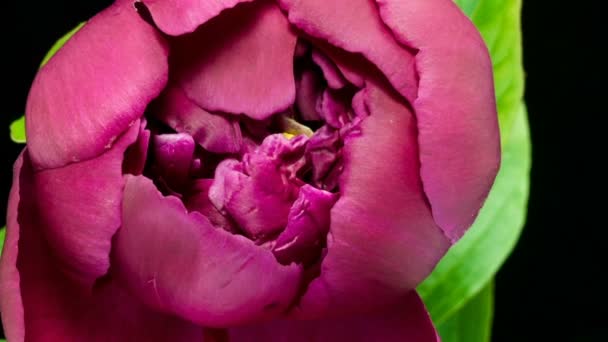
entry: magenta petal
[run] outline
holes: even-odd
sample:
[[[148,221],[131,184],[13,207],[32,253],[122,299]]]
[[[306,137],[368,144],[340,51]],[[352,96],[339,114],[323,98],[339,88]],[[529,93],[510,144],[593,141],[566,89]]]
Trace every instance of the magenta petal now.
[[[284,320],[274,321],[266,324],[229,329],[230,342],[253,341],[296,342],[316,342],[333,341],[364,342],[371,341],[394,342],[436,342],[440,341],[430,318],[422,301],[415,292],[412,291],[402,296],[389,307],[379,311],[358,315],[348,315],[344,317],[309,320]]]
[[[500,143],[490,57],[481,37],[475,27],[451,0],[417,0],[403,1],[377,0],[382,18],[393,31],[399,41],[420,50],[415,58],[420,76],[419,87],[419,96],[413,104],[418,122],[422,181],[436,221],[452,241],[458,240],[474,220],[492,185],[500,163]]]
[[[339,129],[343,127],[346,123],[350,121],[349,110],[349,105],[350,105],[346,99],[342,98],[332,90],[327,89],[323,93],[319,102],[319,111],[326,122],[326,123],[334,128]]]
[[[321,249],[330,225],[330,211],[339,196],[323,190],[322,191],[307,184],[301,187],[297,198],[289,212],[288,223],[285,229],[276,240],[273,250],[273,253],[282,264],[288,264],[292,262],[302,262],[306,263],[314,261]]]
[[[188,183],[189,179],[190,171],[194,156],[195,144],[193,139],[190,135],[183,133],[165,134],[154,136],[154,143],[153,147],[155,160],[154,167],[154,172],[164,184],[168,185],[171,190],[181,192]]]
[[[311,121],[320,120],[319,114],[317,111],[317,102],[322,92],[322,85],[319,77],[313,72],[309,70],[305,70],[302,74],[300,79],[297,84],[296,101],[296,105],[299,111],[301,118],[306,121]]]
[[[24,157],[27,153],[27,149],[24,149],[14,164],[13,171],[12,187],[10,193],[8,203],[6,234],[0,261],[0,311],[2,315],[2,324],[6,338],[11,341],[23,341],[25,334],[23,303],[20,291],[20,276],[19,271],[16,266],[19,252],[19,237],[20,233],[18,213],[21,193],[20,186],[21,170],[23,169]],[[32,167],[27,164],[26,168],[30,169]]]
[[[20,157],[15,166],[15,180],[11,194],[7,236],[0,266],[0,305],[5,333],[9,341],[23,341],[26,336],[28,341],[89,341],[93,342],[118,341],[180,341],[187,342],[202,339],[202,328],[170,316],[149,310],[130,295],[111,277],[106,277],[97,283],[94,289],[84,288],[66,278],[57,268],[63,267],[57,263],[52,248],[47,244],[41,228],[45,225],[36,214],[39,203],[34,186],[32,166],[26,151],[25,158]]]
[[[209,219],[213,226],[221,228],[227,231],[235,233],[238,232],[238,228],[228,217],[224,215],[214,206],[209,198],[209,190],[213,183],[213,179],[197,179],[192,185],[192,187],[188,194],[183,198],[184,204],[189,211],[197,211]]]
[[[154,115],[159,119],[174,129],[178,132],[190,134],[195,140],[199,144],[208,151],[216,153],[235,153],[241,150],[242,144],[242,136],[238,121],[236,118],[225,115],[211,113],[201,108],[186,97],[182,90],[177,87],[170,87],[160,98],[154,110]]]
[[[143,173],[147,158],[151,134],[150,130],[146,129],[147,121],[144,117],[141,120],[139,134],[137,138],[137,141],[126,150],[123,165],[123,173],[130,173],[135,175],[139,175]]]
[[[193,34],[178,38],[174,47],[176,55],[172,63],[176,70],[177,79],[187,96],[200,106],[206,110],[246,115],[255,119],[264,119],[275,113],[285,110],[295,101],[295,88],[293,72],[293,58],[297,37],[291,30],[288,22],[274,1],[260,0],[250,4],[243,4],[223,13],[203,26]]]
[[[346,80],[338,68],[331,59],[330,59],[324,54],[316,49],[312,49],[312,58],[315,63],[320,67],[327,82],[329,87],[334,89],[338,89],[342,88],[348,84]]]
[[[346,138],[343,150],[345,168],[340,180],[341,196],[331,211],[331,226],[327,241],[328,252],[323,261],[319,278],[313,280],[294,314],[309,318],[328,313],[345,313],[366,311],[391,303],[403,293],[416,287],[430,272],[449,246],[449,242],[434,222],[429,208],[426,203],[418,172],[419,168],[415,120],[402,99],[368,82],[364,99],[371,114],[360,125],[360,136]]]
[[[219,209],[228,213],[249,236],[256,240],[263,239],[284,229],[288,219],[288,214],[293,202],[297,197],[299,185],[295,178],[296,171],[304,162],[303,152],[307,142],[306,136],[301,136],[288,140],[280,134],[276,134],[267,137],[259,148],[252,153],[244,155],[242,163],[232,159],[224,160],[216,170],[214,182],[209,192],[211,201]],[[296,160],[287,160],[294,157]]]
[[[206,22],[219,14],[224,10],[231,8],[240,3],[252,1],[253,0],[216,0],[212,1],[204,0],[142,0],[151,13],[155,23],[162,31],[170,35],[175,35],[175,36],[194,31],[200,25]]]
[[[170,312],[196,323],[216,327],[256,321],[272,317],[284,312],[295,296],[300,282],[301,272],[297,266],[283,266],[278,263],[270,251],[256,245],[250,240],[213,227],[209,221],[197,212],[189,213],[175,196],[163,197],[150,180],[141,176],[126,176],[125,196],[123,203],[123,225],[116,237],[116,259],[119,272],[134,294],[150,306],[165,312]]]
[[[55,169],[44,170],[33,174],[34,184],[33,190],[37,199],[41,225],[38,229],[44,232],[49,244],[62,266],[62,270],[81,281],[90,285],[99,277],[107,273],[110,263],[110,251],[112,237],[121,224],[120,218],[122,191],[124,184],[122,173],[123,156],[127,147],[135,141],[140,129],[138,120],[117,142],[110,150],[96,158]]]
[[[280,5],[288,12],[288,20],[302,30],[313,37],[324,40],[335,46],[354,53],[360,53],[377,66],[386,76],[394,87],[404,94],[411,101],[415,100],[417,91],[416,69],[414,55],[397,43],[391,33],[380,19],[376,6],[371,0],[334,0],[330,1],[322,0],[279,0]]]
[[[95,157],[110,148],[119,135],[135,120],[143,114],[148,102],[159,94],[167,81],[167,46],[160,34],[140,17],[130,2],[121,2],[110,7],[97,15],[75,34],[38,73],[30,91],[26,111],[26,124],[28,139],[28,148],[32,161],[37,169],[54,168]]]
[[[341,145],[340,136],[338,131],[326,125],[315,132],[315,133],[310,139],[306,149],[308,157],[312,163],[312,179],[314,185],[322,189],[333,189],[337,182],[337,175],[340,171],[334,169],[339,168],[338,162],[341,157],[340,149]]]

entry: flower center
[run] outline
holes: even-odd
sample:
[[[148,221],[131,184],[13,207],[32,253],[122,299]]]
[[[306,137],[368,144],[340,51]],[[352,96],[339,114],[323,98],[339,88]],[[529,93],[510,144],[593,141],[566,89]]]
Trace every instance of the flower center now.
[[[357,134],[357,128],[364,118],[356,116],[352,108],[353,97],[358,89],[343,78],[335,65],[319,51],[313,50],[305,41],[299,41],[295,54],[294,77],[296,85],[296,100],[289,109],[259,121],[244,114],[211,112],[194,104],[179,87],[170,85],[164,93],[150,105],[146,113],[145,137],[150,137],[149,141],[138,143],[147,146],[147,157],[143,174],[152,179],[163,194],[180,197],[188,210],[200,212],[217,228],[245,236],[260,245],[271,249],[279,262],[285,264],[294,262],[310,266],[320,260],[331,221],[331,209],[340,196],[340,176],[344,169],[342,151],[345,138]]]

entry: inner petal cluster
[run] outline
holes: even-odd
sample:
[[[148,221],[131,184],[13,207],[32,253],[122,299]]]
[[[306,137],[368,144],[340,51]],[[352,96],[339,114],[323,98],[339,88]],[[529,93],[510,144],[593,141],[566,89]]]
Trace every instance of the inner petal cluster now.
[[[295,92],[292,102],[287,109],[260,116],[259,112],[227,112],[204,106],[190,96],[179,79],[170,83],[161,95],[148,107],[141,128],[139,141],[125,154],[126,173],[141,174],[153,180],[158,189],[165,194],[179,197],[189,211],[201,213],[215,228],[246,237],[258,245],[271,250],[278,262],[285,265],[295,263],[308,267],[317,264],[322,258],[330,225],[330,211],[340,196],[340,176],[344,169],[342,150],[345,138],[357,135],[358,127],[364,118],[352,111],[352,103],[359,89],[348,81],[331,59],[300,37],[292,50],[292,70],[290,74]],[[219,23],[212,23],[210,31],[195,32],[196,40],[214,31]],[[232,102],[239,102],[242,94],[234,93],[224,96],[233,96]],[[272,108],[273,97],[264,99],[271,104],[264,108]]]

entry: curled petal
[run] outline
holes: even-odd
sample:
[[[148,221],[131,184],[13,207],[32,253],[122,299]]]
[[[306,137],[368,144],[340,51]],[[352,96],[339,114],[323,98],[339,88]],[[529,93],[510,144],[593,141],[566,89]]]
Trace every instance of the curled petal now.
[[[45,170],[35,173],[33,177],[34,185],[32,189],[36,197],[41,224],[39,228],[44,233],[53,252],[61,264],[61,269],[82,282],[92,285],[95,280],[107,273],[110,265],[110,253],[112,237],[121,224],[120,212],[122,194],[124,183],[122,172],[122,166],[125,150],[135,141],[140,130],[139,122],[136,122],[117,142],[109,151],[96,158],[55,169]]]
[[[202,328],[168,315],[151,311],[134,298],[110,275],[97,282],[94,288],[84,288],[56,270],[62,266],[55,258],[52,247],[48,245],[41,228],[46,224],[36,213],[40,202],[36,196],[33,168],[26,150],[16,163],[15,180],[10,199],[7,239],[2,256],[2,264],[0,276],[0,306],[5,332],[9,341],[22,341],[26,338],[33,341],[90,341],[94,342],[111,341],[201,341],[203,334]]]
[[[294,182],[295,174],[304,161],[303,154],[307,140],[305,136],[300,136],[291,140],[286,140],[280,133],[267,137],[259,148],[252,153],[245,155],[242,162],[230,159],[222,162],[217,168],[214,183],[210,190],[210,199],[217,208],[230,214],[243,230],[251,237],[257,240],[265,238],[284,229],[287,223],[289,210],[298,193],[298,184]],[[288,159],[295,156],[295,160]]]
[[[192,188],[183,200],[185,205],[189,211],[196,211],[208,218],[210,222],[215,226],[234,233],[238,232],[238,228],[229,217],[223,214],[214,206],[209,198],[209,191],[213,183],[213,179],[198,179],[193,183]]]
[[[394,302],[391,306],[372,313],[350,315],[345,317],[310,320],[280,320],[260,325],[229,329],[230,341],[236,342],[245,341],[303,342],[341,341],[358,342],[375,341],[398,342],[404,341],[411,342],[436,342],[440,341],[422,301],[415,292],[411,291]]]
[[[153,112],[157,118],[178,132],[190,134],[195,140],[199,144],[208,151],[216,153],[235,153],[241,150],[243,141],[239,124],[237,119],[228,115],[218,114],[211,113],[201,108],[186,97],[183,91],[178,87],[169,87],[155,104]]]
[[[318,99],[322,91],[322,86],[318,75],[312,71],[306,69],[302,74],[300,79],[297,84],[296,105],[299,110],[301,118],[306,121],[311,121],[320,120],[319,114],[316,109]]]
[[[23,301],[21,297],[20,280],[21,277],[17,268],[17,262],[19,251],[19,237],[20,233],[19,212],[20,199],[21,195],[20,186],[24,159],[27,159],[26,171],[31,181],[31,168],[27,153],[27,149],[24,149],[14,164],[13,171],[13,179],[8,202],[6,235],[0,259],[0,309],[5,336],[12,341],[24,341],[25,331]]]
[[[153,18],[156,25],[165,33],[176,36],[186,33],[192,32],[200,25],[220,14],[223,10],[231,8],[240,3],[248,2],[253,0],[216,0],[212,1],[204,0],[141,0],[148,8]]]
[[[26,111],[26,126],[28,137],[28,148],[34,166],[38,169],[55,168],[71,163],[90,159],[99,155],[111,147],[117,138],[131,123],[142,115],[148,103],[159,94],[166,83],[168,71],[166,43],[159,33],[139,16],[130,2],[118,2],[94,17],[75,34],[37,74],[29,94]]]
[[[418,123],[422,182],[432,208],[435,220],[453,242],[459,239],[473,222],[492,185],[500,163],[500,143],[490,57],[481,37],[475,27],[451,0],[427,0],[399,1],[377,0],[382,18],[393,31],[400,42],[416,47],[419,51],[416,57],[419,76],[419,96],[413,104]]]
[[[154,136],[154,157],[155,155],[154,171],[166,185],[168,185],[172,190],[180,192],[184,190],[184,186],[188,184],[190,171],[194,155],[195,144],[192,136],[184,133],[176,134],[164,134]]]
[[[222,14],[202,27],[193,34],[178,38],[173,46],[175,54],[172,65],[176,70],[176,78],[188,97],[201,107],[209,111],[242,114],[258,120],[264,119],[275,113],[288,109],[295,99],[295,88],[293,72],[293,58],[297,37],[291,30],[288,22],[273,0],[259,0],[250,4],[243,4]]]
[[[360,125],[360,137],[346,137],[344,149],[344,170],[340,179],[341,196],[331,211],[331,226],[327,241],[327,253],[321,266],[320,276],[311,282],[299,305],[293,312],[296,316],[309,318],[327,314],[363,312],[392,303],[399,296],[418,285],[430,272],[449,246],[449,242],[434,222],[423,192],[418,172],[419,168],[415,119],[402,99],[385,86],[380,87],[369,80],[365,93],[359,93],[355,98],[365,101],[366,106],[356,106],[355,111],[366,107],[371,113]]]
[[[332,60],[327,57],[327,56],[317,49],[312,49],[312,58],[315,63],[320,67],[323,73],[324,77],[327,82],[329,87],[334,89],[338,89],[342,88],[348,84],[346,80]]]
[[[143,173],[148,155],[148,150],[150,142],[151,134],[150,130],[146,129],[147,119],[141,118],[140,129],[137,141],[126,150],[123,165],[123,173],[130,173],[135,175],[139,175]]]
[[[172,313],[196,323],[213,327],[219,327],[256,321],[271,318],[283,312],[292,301],[297,291],[302,271],[297,266],[283,266],[278,263],[270,251],[256,245],[248,239],[213,227],[209,221],[197,212],[188,214],[182,203],[175,196],[163,197],[150,180],[144,177],[127,175],[123,205],[123,225],[116,237],[116,260],[119,273],[132,292],[148,305],[159,310]]]
[[[339,196],[326,191],[317,189],[307,184],[300,188],[298,197],[289,211],[288,223],[285,229],[279,236],[273,249],[273,253],[282,264],[288,264],[295,261],[305,263],[314,261],[323,246],[321,246],[329,229],[330,221],[330,211]]]
[[[397,43],[391,33],[380,19],[376,6],[372,1],[366,0],[279,0],[280,5],[288,12],[288,20],[297,27],[313,37],[326,41],[335,46],[353,53],[360,53],[377,66],[386,76],[394,87],[404,94],[408,100],[412,101],[416,98],[417,88],[416,70],[414,55],[416,53]]]

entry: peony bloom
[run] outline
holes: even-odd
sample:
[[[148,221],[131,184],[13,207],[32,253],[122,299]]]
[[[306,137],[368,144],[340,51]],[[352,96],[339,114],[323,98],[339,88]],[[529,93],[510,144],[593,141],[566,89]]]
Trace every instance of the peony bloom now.
[[[0,267],[0,306],[5,331],[10,341],[437,341],[436,333],[415,288],[472,223],[492,184],[499,162],[499,137],[489,56],[478,32],[451,0],[141,0],[120,0],[90,20],[39,72],[30,91],[26,113],[28,145],[16,163],[8,214],[8,231]]]

